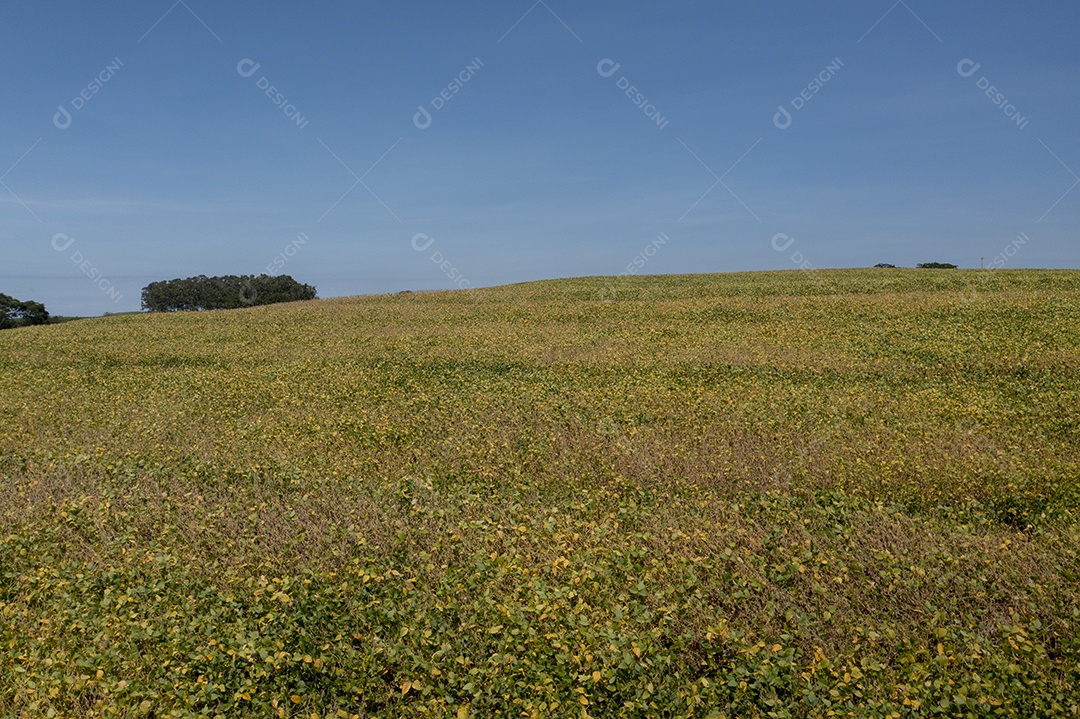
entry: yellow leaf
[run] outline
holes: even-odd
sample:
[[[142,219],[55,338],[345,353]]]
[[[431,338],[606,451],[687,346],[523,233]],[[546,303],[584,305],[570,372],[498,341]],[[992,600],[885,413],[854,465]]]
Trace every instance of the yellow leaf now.
[[[290,700],[294,703],[299,703],[302,701],[300,696],[295,694],[290,696]]]
[[[584,696],[579,696],[579,700],[582,705],[588,706],[590,704],[589,703],[588,699]]]
[[[412,684],[409,680],[401,684],[401,692],[403,696],[408,693],[412,687]]]
[[[601,681],[602,676],[600,672],[598,671],[594,671],[592,675],[592,678],[595,684]]]
[[[458,708],[457,715],[457,719],[468,719],[470,712],[470,705],[466,704]]]

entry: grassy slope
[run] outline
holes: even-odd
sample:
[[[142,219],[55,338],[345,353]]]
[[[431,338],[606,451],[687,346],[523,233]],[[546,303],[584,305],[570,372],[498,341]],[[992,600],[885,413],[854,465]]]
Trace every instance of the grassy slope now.
[[[801,716],[1011,712],[1039,717],[1077,712],[1080,657],[1077,509],[1080,503],[1080,272],[874,270],[560,280],[475,291],[352,298],[192,315],[122,316],[0,332],[0,715],[83,714],[365,715],[589,716]]]

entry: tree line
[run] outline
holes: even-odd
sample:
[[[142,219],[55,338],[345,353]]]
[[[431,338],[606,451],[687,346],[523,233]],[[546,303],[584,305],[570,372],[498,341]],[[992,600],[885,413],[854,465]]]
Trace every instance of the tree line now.
[[[263,274],[258,276],[250,275],[232,275],[209,277],[203,275],[182,279],[165,280],[151,283],[142,289],[142,309],[155,312],[196,311],[200,310],[231,309],[284,302],[317,299],[317,292],[314,286],[300,283],[287,275],[271,276]]]
[[[34,301],[21,301],[0,292],[0,329],[7,329],[20,326],[48,324],[50,317],[44,305]]]

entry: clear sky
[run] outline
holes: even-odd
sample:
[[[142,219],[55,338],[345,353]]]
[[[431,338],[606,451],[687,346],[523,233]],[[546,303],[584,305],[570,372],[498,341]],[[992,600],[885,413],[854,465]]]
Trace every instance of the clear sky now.
[[[950,262],[966,267],[1080,267],[1080,1],[1048,0],[1035,3],[909,0],[709,2],[702,0],[572,2],[568,0],[297,2],[151,0],[92,3],[6,2],[0,46],[5,68],[0,126],[0,292],[45,303],[53,314],[89,315],[138,309],[140,289],[150,281],[202,274],[288,274],[329,296],[490,285],[566,276],[791,269]]]

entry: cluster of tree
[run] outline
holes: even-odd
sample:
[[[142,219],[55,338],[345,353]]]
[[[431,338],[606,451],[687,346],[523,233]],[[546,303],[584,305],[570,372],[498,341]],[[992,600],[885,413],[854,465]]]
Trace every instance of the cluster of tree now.
[[[43,304],[32,301],[21,301],[0,292],[0,329],[6,329],[20,326],[44,324],[48,324],[50,320],[49,314]]]
[[[154,282],[142,289],[142,309],[155,312],[190,311],[217,309],[231,309],[284,302],[315,299],[318,295],[314,286],[299,283],[288,275],[272,276],[264,274],[257,276],[252,275],[207,277],[203,275],[195,277]]]

